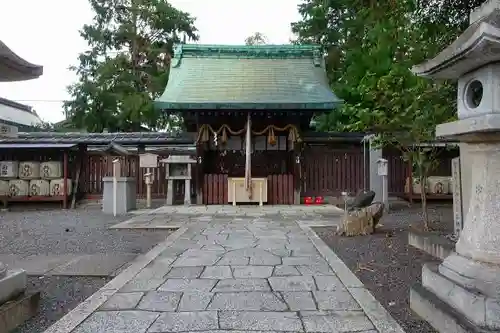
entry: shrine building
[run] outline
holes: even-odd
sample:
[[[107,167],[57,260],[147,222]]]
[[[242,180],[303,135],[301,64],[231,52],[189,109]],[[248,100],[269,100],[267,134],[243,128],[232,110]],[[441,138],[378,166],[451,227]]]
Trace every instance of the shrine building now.
[[[307,45],[269,45],[247,46],[180,44],[175,46],[167,87],[162,96],[155,101],[155,106],[167,113],[181,115],[186,132],[193,133],[197,149],[194,188],[197,204],[259,203],[282,204],[300,204],[304,157],[303,133],[311,130],[310,125],[313,115],[331,111],[342,102],[331,90],[327,79],[324,60],[319,46]]]

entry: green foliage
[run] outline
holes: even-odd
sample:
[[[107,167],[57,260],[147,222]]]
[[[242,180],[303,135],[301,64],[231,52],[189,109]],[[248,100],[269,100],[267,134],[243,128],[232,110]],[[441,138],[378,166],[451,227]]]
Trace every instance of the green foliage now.
[[[179,119],[168,118],[153,107],[153,100],[161,95],[167,83],[173,44],[180,42],[179,34],[192,40],[198,39],[194,25],[194,19],[187,13],[177,10],[164,0],[89,0],[95,14],[92,23],[84,26],[80,33],[89,45],[89,50],[79,55],[79,65],[71,68],[79,77],[78,82],[67,88],[72,98],[64,106],[68,117],[76,128],[81,128],[93,132],[101,132],[105,129],[112,131],[140,131],[144,126],[153,130],[170,129],[176,125],[171,122]]]
[[[434,56],[453,41],[468,25],[468,16],[472,8],[481,4],[484,0],[467,1],[463,0],[381,0],[305,0],[298,8],[303,19],[291,25],[297,37],[296,43],[319,43],[326,54],[326,68],[332,89],[345,103],[338,109],[315,120],[318,129],[322,131],[350,131],[374,133],[380,146],[394,145],[403,152],[405,158],[411,159],[416,166],[418,176],[423,184],[428,174],[436,164],[436,150],[433,146],[422,148],[424,144],[434,140],[436,125],[453,120],[456,116],[456,85],[451,82],[430,80],[415,76],[411,71],[411,67]],[[425,195],[424,190],[422,201],[425,207]],[[427,219],[424,211],[424,222]]]
[[[259,32],[255,32],[254,34],[250,36],[245,39],[245,45],[264,45],[268,43],[268,41],[267,37],[263,34]]]

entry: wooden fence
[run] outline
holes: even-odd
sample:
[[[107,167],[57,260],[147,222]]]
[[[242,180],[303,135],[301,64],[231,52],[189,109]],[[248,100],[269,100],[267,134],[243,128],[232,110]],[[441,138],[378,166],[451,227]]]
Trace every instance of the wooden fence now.
[[[294,203],[294,179],[293,175],[289,174],[279,174],[275,175],[271,175],[267,177],[268,181],[268,204],[275,204],[290,205]]]
[[[112,160],[117,158],[106,156],[89,154],[84,169],[84,180],[82,186],[82,191],[89,197],[98,197],[102,196],[103,186],[102,177],[112,176]],[[144,183],[144,175],[148,170],[139,167],[139,160],[137,156],[131,157],[119,157],[121,164],[121,176],[126,177],[132,177],[136,179],[136,186],[138,197],[146,197],[146,186]],[[151,168],[153,182],[152,187],[152,198],[164,198],[166,194],[165,168],[161,166],[156,168]],[[176,191],[184,191],[183,186],[176,186]],[[167,156],[160,156],[161,159]]]
[[[364,188],[365,182],[365,170],[368,176],[368,169],[364,170],[363,167],[364,157],[362,149],[358,147],[350,149],[336,149],[325,145],[309,147],[304,153],[304,165],[302,191],[304,196],[339,196],[343,191],[352,192],[356,192]],[[367,177],[365,186],[369,186],[369,181]]]
[[[228,176],[225,174],[204,174],[203,191],[203,203],[206,204],[219,204],[219,205],[228,203]]]
[[[342,191],[355,192],[369,187],[369,160],[368,151],[365,155],[361,146],[337,148],[332,145],[307,146],[304,150],[302,168],[303,177],[302,182],[302,196],[325,196],[329,195],[338,196]],[[102,181],[102,176],[112,176],[112,161],[115,157],[88,154],[83,173],[81,190],[88,197],[101,197],[103,188]],[[398,195],[404,193],[405,182],[411,171],[409,163],[403,160],[400,153],[396,150],[385,150],[383,155],[389,162],[389,189],[390,195]],[[277,174],[268,177],[268,199],[270,204],[293,204],[293,175]],[[203,200],[204,204],[216,204],[227,203],[227,176],[216,174],[204,174]],[[144,175],[147,171],[139,166],[138,157],[121,158],[121,170],[122,176],[133,177],[137,180],[137,191],[138,197],[146,197],[146,187],[144,183]],[[152,168],[153,178],[152,194],[153,198],[165,198],[166,191],[165,168],[163,166],[156,168]],[[442,164],[432,175],[451,175],[451,158],[455,157],[456,153],[445,153],[442,158]],[[183,198],[184,185],[175,186],[176,197]],[[197,165],[193,165],[193,175],[196,174]],[[192,181],[193,189],[197,185]]]

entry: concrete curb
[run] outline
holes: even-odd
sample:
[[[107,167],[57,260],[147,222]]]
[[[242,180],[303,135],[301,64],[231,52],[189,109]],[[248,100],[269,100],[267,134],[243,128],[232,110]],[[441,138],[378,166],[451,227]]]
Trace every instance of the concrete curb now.
[[[48,328],[44,333],[70,333],[121,288],[132,279],[145,267],[155,259],[183,234],[187,231],[187,228],[181,228],[168,236],[165,241],[157,245],[144,255],[140,255],[133,261],[131,265],[112,280],[84,301],[71,311]]]
[[[357,302],[379,332],[388,333],[406,333],[396,321],[387,311],[364,286],[363,284],[345,264],[323,241],[309,226],[298,223],[301,228],[309,238],[320,253],[326,260],[342,282]]]

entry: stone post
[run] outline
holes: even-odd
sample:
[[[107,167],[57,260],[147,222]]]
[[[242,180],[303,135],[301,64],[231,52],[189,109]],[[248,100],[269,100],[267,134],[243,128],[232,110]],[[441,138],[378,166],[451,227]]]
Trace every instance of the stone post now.
[[[433,59],[413,68],[414,73],[426,77],[442,79],[458,79],[458,121],[439,125],[436,129],[436,136],[462,142],[467,148],[467,158],[461,157],[462,166],[470,176],[470,183],[461,185],[468,194],[468,207],[466,211],[464,225],[456,245],[456,252],[447,257],[440,265],[432,264],[424,265],[422,273],[422,285],[416,285],[411,289],[410,303],[413,310],[428,321],[440,332],[487,332],[500,330],[500,98],[500,0],[489,0],[470,14],[470,27],[447,48]]]
[[[173,205],[173,201],[174,189],[173,179],[168,179],[167,184],[167,205]]]
[[[184,205],[190,205],[191,203],[191,180],[189,179],[185,179],[185,192],[184,201]]]
[[[382,149],[375,148],[373,144],[373,139],[369,139],[369,180],[370,190],[375,191],[375,196],[374,201],[383,201],[382,194],[383,189],[382,178],[378,174],[378,168],[377,161],[383,158],[383,154]]]
[[[152,172],[151,174],[149,167],[148,169],[148,173],[144,174],[146,187],[147,192],[146,195],[146,204],[147,208],[151,208],[152,202],[152,188],[151,188],[153,183],[152,178]]]

